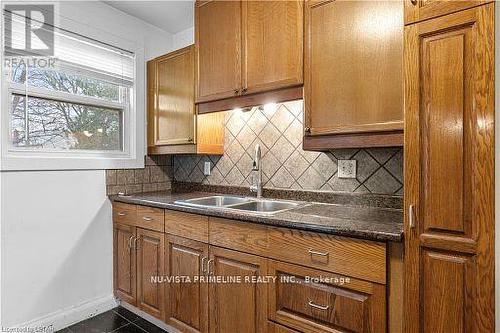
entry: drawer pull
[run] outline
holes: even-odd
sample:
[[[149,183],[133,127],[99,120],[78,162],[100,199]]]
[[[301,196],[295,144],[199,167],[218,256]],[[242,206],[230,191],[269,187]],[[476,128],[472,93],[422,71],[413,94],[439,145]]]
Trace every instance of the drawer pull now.
[[[145,217],[147,216],[141,218],[144,220],[147,221],[153,221],[153,218],[149,217]]]
[[[315,251],[311,249],[307,252],[309,252],[309,254],[314,255],[325,256],[325,257],[329,255],[329,253],[327,252],[323,252]]]
[[[330,306],[329,305],[325,306],[323,306],[313,303],[315,302],[310,301],[309,300],[308,305],[311,307],[321,310],[328,310]]]
[[[120,212],[118,212],[117,215],[120,216],[126,216],[126,213]]]

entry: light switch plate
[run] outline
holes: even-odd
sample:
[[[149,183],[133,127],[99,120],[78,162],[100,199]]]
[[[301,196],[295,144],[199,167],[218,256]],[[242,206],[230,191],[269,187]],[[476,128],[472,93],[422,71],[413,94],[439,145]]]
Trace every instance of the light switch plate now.
[[[209,176],[211,173],[211,162],[207,161],[205,162],[204,163],[204,174],[205,176]]]
[[[338,178],[356,178],[356,173],[357,161],[355,160],[338,160]]]

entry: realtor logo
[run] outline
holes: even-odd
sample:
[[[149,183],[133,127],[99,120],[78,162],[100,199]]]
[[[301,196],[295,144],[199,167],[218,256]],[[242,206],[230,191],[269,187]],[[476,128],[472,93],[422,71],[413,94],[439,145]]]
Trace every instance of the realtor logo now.
[[[4,25],[5,37],[4,52],[5,56],[20,57],[29,57],[54,56],[54,5],[31,5],[33,4],[17,5],[4,5]]]

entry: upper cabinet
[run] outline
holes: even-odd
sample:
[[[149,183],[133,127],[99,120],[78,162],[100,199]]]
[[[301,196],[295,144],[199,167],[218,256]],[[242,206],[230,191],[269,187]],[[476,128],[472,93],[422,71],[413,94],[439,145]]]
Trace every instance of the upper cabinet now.
[[[304,89],[305,123],[304,150],[321,150],[346,147],[395,146],[403,144],[403,84],[402,63],[403,41],[403,3],[398,1],[307,1],[305,7],[305,38]]]
[[[193,47],[190,46],[168,54],[158,58],[154,61],[154,71],[151,76],[155,77],[154,81],[156,86],[156,95],[154,109],[152,113],[150,128],[153,137],[152,142],[155,146],[161,145],[178,144],[186,144],[194,142],[195,107],[194,100],[194,56]]]
[[[238,95],[241,88],[241,11],[242,3],[238,1],[210,1],[206,2],[197,2],[195,9],[195,34],[197,57],[198,87],[197,102],[208,101],[226,98]]]
[[[155,154],[195,153],[204,154],[223,154],[223,128],[224,114],[209,114],[201,116],[196,115],[195,94],[194,46],[189,46],[149,61],[147,66],[148,74],[148,154]]]
[[[302,61],[303,25],[303,1],[197,1],[195,8],[195,30],[198,85],[196,102],[201,103],[210,102],[228,98],[246,96],[250,94],[273,91],[284,88],[301,86],[303,69]],[[254,96],[252,100],[253,105],[258,104],[259,100]],[[220,110],[229,105],[225,103]],[[277,96],[277,100],[284,97]]]
[[[244,1],[242,6],[243,58],[243,66],[242,70],[243,80],[242,93],[248,94],[302,84],[303,80],[303,64],[302,60],[303,46],[303,1]]]
[[[444,1],[416,0],[405,0],[405,12],[404,16],[405,24],[408,24],[444,15],[452,13],[477,6],[488,2],[492,2],[491,0],[465,1],[450,1],[452,0]]]

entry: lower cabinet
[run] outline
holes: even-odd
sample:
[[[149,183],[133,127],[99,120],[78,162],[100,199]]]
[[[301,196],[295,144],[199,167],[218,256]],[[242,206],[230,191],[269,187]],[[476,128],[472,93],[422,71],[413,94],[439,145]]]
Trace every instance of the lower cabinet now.
[[[144,229],[124,224],[114,223],[114,295],[127,303],[136,306],[140,309],[149,314],[160,319],[164,318],[165,289],[160,279],[165,275],[164,266],[165,260],[164,256],[165,242],[163,233]]]
[[[208,245],[204,243],[184,238],[171,235],[167,235],[166,260],[167,258],[167,276],[185,280],[172,280],[166,286],[166,323],[176,328],[182,332],[208,332],[208,285],[206,281],[201,279],[206,278],[208,257]]]
[[[209,284],[210,333],[228,333],[232,332],[247,333],[258,333],[266,331],[267,321],[267,309],[266,284],[257,282],[257,278],[267,276],[267,260],[261,257],[216,247],[210,245],[210,263],[207,268],[210,276],[219,279]],[[240,278],[239,282],[236,278]]]
[[[387,332],[388,300],[386,276],[386,248],[382,243],[304,232],[281,230],[281,235],[275,227],[258,226],[227,220],[200,219],[197,215],[178,212],[165,214],[169,223],[165,233],[155,230],[149,220],[134,219],[132,209],[126,220],[121,209],[116,215],[114,226],[114,291],[118,298],[159,319],[181,332],[218,333],[267,333]],[[303,249],[309,249],[309,256],[302,255]],[[366,263],[365,258],[370,258],[371,263]],[[397,333],[401,329],[391,329]]]
[[[121,224],[114,224],[113,233],[113,255],[114,267],[113,272],[114,292],[117,297],[130,304],[135,305],[136,303],[136,258],[135,251],[132,244],[135,237],[135,227]]]
[[[162,279],[165,271],[164,268],[165,262],[164,253],[165,247],[164,234],[158,232],[137,228],[136,254],[137,260],[137,307],[157,318],[163,319],[165,299],[165,289],[162,284]]]

